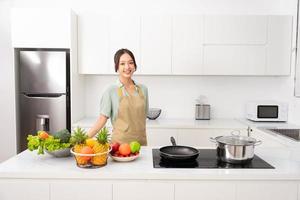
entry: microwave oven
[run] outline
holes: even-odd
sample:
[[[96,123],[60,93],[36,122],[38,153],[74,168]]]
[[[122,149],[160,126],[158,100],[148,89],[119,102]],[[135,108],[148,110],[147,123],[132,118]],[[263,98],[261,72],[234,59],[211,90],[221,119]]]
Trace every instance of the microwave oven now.
[[[271,121],[286,122],[288,119],[288,103],[283,102],[269,101],[255,101],[253,102],[248,102],[246,105],[246,118],[250,120],[259,122],[260,121],[268,121],[273,122]]]

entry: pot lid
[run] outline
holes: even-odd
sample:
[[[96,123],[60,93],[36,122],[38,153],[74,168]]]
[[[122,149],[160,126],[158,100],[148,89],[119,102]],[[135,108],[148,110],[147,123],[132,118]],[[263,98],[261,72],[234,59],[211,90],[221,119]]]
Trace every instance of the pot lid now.
[[[219,136],[215,138],[217,142],[218,142],[230,145],[252,145],[256,143],[256,139],[251,137],[243,136],[239,136],[234,135],[230,136]]]

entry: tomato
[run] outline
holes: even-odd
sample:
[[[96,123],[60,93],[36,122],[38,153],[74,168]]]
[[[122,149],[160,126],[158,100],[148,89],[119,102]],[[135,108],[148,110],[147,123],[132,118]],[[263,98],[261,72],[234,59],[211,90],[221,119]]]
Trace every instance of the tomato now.
[[[49,135],[48,133],[44,131],[40,131],[38,134],[38,137],[41,139],[46,139],[50,136]]]

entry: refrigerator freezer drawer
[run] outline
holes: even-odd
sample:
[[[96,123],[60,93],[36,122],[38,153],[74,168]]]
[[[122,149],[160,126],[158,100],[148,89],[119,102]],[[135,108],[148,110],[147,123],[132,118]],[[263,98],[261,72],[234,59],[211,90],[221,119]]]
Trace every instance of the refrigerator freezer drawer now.
[[[20,112],[20,130],[18,142],[18,152],[25,150],[27,147],[27,141],[26,139],[28,134],[35,134],[37,130],[36,129],[36,121],[39,115],[49,115],[49,128],[50,134],[62,129],[67,128],[66,117],[67,110],[66,103],[66,96],[62,95],[58,97],[29,97],[20,93],[19,97],[20,107],[19,106]]]

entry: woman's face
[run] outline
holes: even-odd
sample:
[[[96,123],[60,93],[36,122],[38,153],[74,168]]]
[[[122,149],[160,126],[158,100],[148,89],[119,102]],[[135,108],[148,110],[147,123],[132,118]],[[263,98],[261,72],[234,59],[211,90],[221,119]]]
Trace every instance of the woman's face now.
[[[126,53],[124,54],[120,57],[119,64],[119,70],[118,68],[119,75],[125,78],[130,78],[133,74],[135,71],[135,65],[133,60],[129,54]]]

